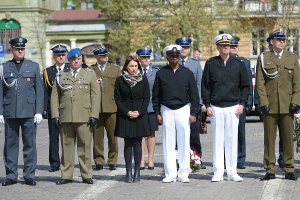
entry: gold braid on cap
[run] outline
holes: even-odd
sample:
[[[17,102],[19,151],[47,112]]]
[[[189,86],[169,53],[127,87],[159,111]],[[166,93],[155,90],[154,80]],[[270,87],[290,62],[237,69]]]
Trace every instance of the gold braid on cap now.
[[[49,85],[47,86],[53,87],[53,84],[50,83],[48,75],[46,68],[44,70],[44,81],[46,86]]]

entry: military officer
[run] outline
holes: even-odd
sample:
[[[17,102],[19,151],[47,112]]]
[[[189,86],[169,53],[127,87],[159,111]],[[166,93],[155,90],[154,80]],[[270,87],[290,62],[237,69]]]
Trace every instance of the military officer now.
[[[114,134],[115,127],[116,121],[116,112],[117,108],[114,99],[114,89],[116,78],[120,76],[121,72],[120,67],[108,62],[108,51],[105,47],[101,47],[101,48],[94,50],[94,55],[98,62],[90,67],[96,72],[97,80],[100,86],[101,99],[100,100],[100,106],[99,119],[96,127],[94,128],[93,133],[94,144],[93,151],[93,155],[95,163],[93,170],[102,170],[104,163],[105,159],[104,152],[104,127],[107,133],[108,143],[108,158],[107,162],[110,170],[115,170],[118,157],[118,141]]]
[[[280,168],[283,168],[283,147],[282,140],[279,138],[279,155],[277,161]],[[266,40],[268,44],[268,48],[271,52],[272,51],[273,45],[271,43],[271,38],[269,35],[268,38]],[[279,134],[279,137],[280,137],[281,134]]]
[[[230,34],[221,34],[215,37],[216,48],[219,52],[219,55],[211,58],[206,61],[203,73],[201,89],[203,102],[207,109],[208,116],[211,117],[211,122],[213,138],[213,169],[214,175],[212,178],[212,182],[219,182],[223,180],[224,176],[224,152],[225,154],[226,170],[228,179],[237,182],[243,181],[243,178],[237,174],[237,153],[238,133],[239,115],[243,113],[245,105],[249,95],[249,87],[250,83],[244,63],[239,59],[234,56],[230,55],[230,41],[232,37]]]
[[[191,49],[191,44],[192,40],[190,38],[186,37],[181,37],[175,40],[176,44],[181,46],[182,47],[182,51],[181,51],[179,64],[189,69],[193,72],[197,85],[199,96],[199,105],[202,105],[201,94],[201,87],[202,69],[199,60],[194,58],[190,57],[189,56]],[[200,140],[199,128],[200,124],[199,116],[198,115],[196,122],[197,123],[192,123],[190,127],[191,128],[190,139],[190,144],[191,150],[195,151],[199,156],[201,159],[202,155],[202,148]],[[206,168],[201,161],[201,168],[204,169]]]
[[[277,127],[281,130],[279,132],[283,147],[283,152],[284,156],[283,169],[285,173],[285,178],[291,180],[297,180],[294,167],[293,131],[293,115],[299,111],[300,106],[300,72],[298,58],[295,54],[284,50],[286,45],[285,40],[286,40],[285,35],[282,31],[276,31],[270,34],[270,41],[273,47],[271,51],[264,52],[258,57],[256,72],[257,73],[256,82],[257,90],[259,98],[261,112],[263,113],[264,135],[264,168],[266,169],[266,173],[262,180],[276,179],[275,174],[276,170],[275,163],[275,143]]]
[[[43,104],[43,85],[42,78],[40,74],[40,69],[38,64],[25,58],[25,46],[27,42],[26,38],[19,37],[11,40],[10,41],[13,59],[3,64],[0,71],[1,80],[0,95],[0,122],[5,123],[5,133],[4,156],[4,160],[6,172],[6,181],[2,183],[2,186],[12,185],[17,183],[18,173],[19,135],[19,129],[21,128],[22,133],[24,165],[23,170],[23,176],[26,184],[32,186],[36,185],[35,177],[35,173],[37,161],[36,142],[36,132],[37,124],[41,122],[42,118]]]
[[[71,183],[73,178],[74,160],[74,146],[77,139],[77,151],[81,174],[84,183],[89,184],[93,184],[92,176],[91,153],[92,127],[96,125],[99,112],[100,91],[95,72],[88,68],[82,68],[82,52],[78,47],[70,50],[67,57],[70,64],[70,68],[58,73],[53,88],[51,95],[51,113],[56,125],[60,127],[60,133],[62,149],[61,166],[60,164],[61,174],[61,179],[55,183],[59,185]]]
[[[237,168],[241,169],[245,169],[246,151],[246,139],[245,134],[246,114],[246,110],[252,109],[252,102],[253,100],[252,95],[253,87],[251,83],[249,89],[249,95],[245,104],[244,110],[242,114],[241,113],[239,117],[238,134],[238,150],[237,155],[238,153],[237,162]],[[230,54],[243,62],[246,68],[248,76],[249,82],[250,83],[252,82],[252,74],[250,60],[247,59],[243,57],[238,56],[238,47],[240,38],[236,36],[232,36],[230,43]]]
[[[150,64],[150,59],[152,51],[150,47],[144,47],[137,50],[136,53],[138,55],[138,59],[142,67],[142,71],[144,76],[146,76],[149,84],[150,94],[150,100],[149,104],[147,108],[148,115],[148,119],[150,126],[150,134],[148,137],[144,137],[142,140],[142,155],[140,168],[141,170],[145,169],[145,163],[144,156],[146,148],[147,146],[148,154],[148,169],[153,171],[154,167],[154,155],[155,145],[156,141],[155,132],[158,131],[158,124],[151,100],[152,96],[152,90],[156,74],[160,67]]]
[[[58,127],[54,125],[51,116],[50,100],[53,84],[55,82],[55,78],[58,71],[64,70],[64,68],[69,68],[68,63],[66,63],[66,56],[67,50],[66,46],[59,44],[50,49],[53,51],[53,59],[55,60],[55,64],[52,66],[44,69],[44,74],[43,72],[44,80],[44,105],[43,118],[48,119],[49,141],[49,159],[50,167],[49,172],[54,172],[59,170],[60,163],[59,152],[59,131]]]

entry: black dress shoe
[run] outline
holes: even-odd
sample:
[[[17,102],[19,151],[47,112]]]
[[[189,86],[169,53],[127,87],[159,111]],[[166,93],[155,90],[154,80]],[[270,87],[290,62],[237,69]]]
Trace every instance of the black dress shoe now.
[[[140,167],[140,170],[144,170],[146,168],[144,167]]]
[[[88,184],[93,184],[93,180],[90,178],[86,179],[83,179],[83,183]]]
[[[148,170],[154,170],[154,166],[148,166]]]
[[[25,179],[25,184],[31,186],[35,186],[36,185],[36,181],[33,179]]]
[[[275,174],[269,173],[268,174],[268,171],[262,179],[261,177],[261,181],[273,179],[277,178],[275,176]]]
[[[10,179],[6,179],[6,181],[2,183],[2,186],[7,186],[15,184],[17,184],[17,181],[15,180]]]
[[[201,163],[200,165],[200,169],[206,169],[206,166],[205,165]]]
[[[60,168],[58,167],[52,167],[47,171],[51,172],[55,172],[60,170]]]
[[[74,182],[72,181],[74,180],[66,179],[61,179],[55,183],[57,184],[55,185],[62,185],[66,184]]]
[[[93,170],[96,171],[103,170],[103,165],[97,164],[94,166],[93,165]]]
[[[237,165],[237,168],[240,169],[244,169],[247,168],[243,165]]]
[[[296,181],[297,180],[297,176],[294,174],[296,173],[290,172],[289,173],[285,173],[285,179],[294,180]]]
[[[116,170],[116,166],[113,164],[109,164],[109,170]]]

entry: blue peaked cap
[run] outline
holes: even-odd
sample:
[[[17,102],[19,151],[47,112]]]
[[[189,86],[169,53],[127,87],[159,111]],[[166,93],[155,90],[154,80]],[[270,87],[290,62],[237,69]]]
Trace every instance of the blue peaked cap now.
[[[71,49],[67,56],[68,59],[76,58],[81,56],[82,54],[82,52],[80,48],[74,48],[72,49]]]
[[[107,49],[104,47],[100,47],[102,48],[96,49],[93,51],[94,55],[107,55],[109,53]]]
[[[59,44],[57,45],[52,48],[51,49],[53,53],[58,53],[56,54],[61,53],[67,53],[68,51],[66,47],[66,46]]]
[[[181,38],[177,38],[175,42],[177,45],[184,46],[190,46],[192,41],[190,38],[186,37],[179,37]]]
[[[151,56],[152,51],[151,48],[147,47],[144,47],[139,49],[136,51],[136,54],[139,56]]]
[[[278,38],[285,39],[285,35],[284,32],[280,31],[274,31],[276,32],[272,32],[269,36],[271,39]]]
[[[239,44],[240,38],[236,36],[232,36],[232,38],[230,40],[230,45],[235,46],[236,45],[237,46]]]

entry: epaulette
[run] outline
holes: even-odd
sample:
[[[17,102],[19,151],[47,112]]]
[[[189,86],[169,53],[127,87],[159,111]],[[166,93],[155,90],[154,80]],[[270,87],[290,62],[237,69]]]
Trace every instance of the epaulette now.
[[[120,66],[116,65],[118,64],[110,63],[112,66],[120,68]]]
[[[190,57],[190,59],[195,61],[198,62],[199,62],[199,60],[193,57]]]
[[[240,62],[243,62],[243,59],[245,58],[241,57],[234,57],[234,59]]]
[[[151,67],[154,69],[158,69],[159,71],[160,67],[157,65],[152,65],[151,63]]]
[[[82,68],[84,69],[91,72],[94,72],[94,70],[89,67],[85,67],[87,68]]]

